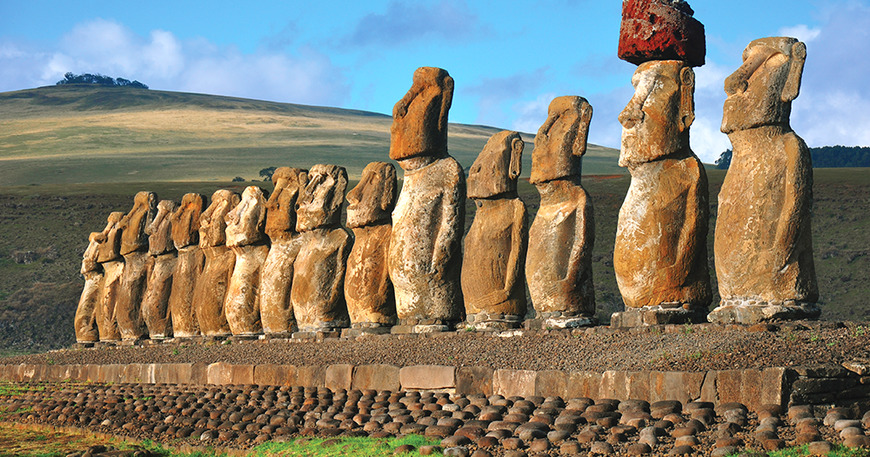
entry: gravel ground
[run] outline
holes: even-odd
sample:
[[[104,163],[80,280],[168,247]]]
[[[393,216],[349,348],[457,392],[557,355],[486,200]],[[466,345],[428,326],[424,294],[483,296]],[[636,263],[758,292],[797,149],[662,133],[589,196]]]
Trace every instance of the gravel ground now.
[[[369,436],[375,439],[416,433],[441,441],[436,453],[470,457],[586,455],[701,455],[724,456],[745,448],[770,451],[800,444],[809,444],[812,453],[830,450],[833,444],[864,448],[870,446],[870,414],[853,408],[816,408],[796,405],[786,410],[772,404],[750,412],[742,404],[730,403],[714,407],[713,403],[664,401],[651,404],[636,400],[623,401],[587,398],[472,396],[412,392],[336,391],[320,388],[237,386],[200,386],[70,383],[6,383],[0,402],[3,420],[29,424],[84,427],[92,431],[166,443],[248,448],[259,443],[309,437]]]
[[[293,342],[285,340],[234,342],[184,342],[62,350],[0,359],[0,363],[94,364],[227,362],[237,364],[275,364],[304,365],[341,363],[359,365],[365,364],[482,366],[498,369],[606,371],[611,370],[668,370],[699,371],[792,366],[810,363],[839,363],[856,360],[870,360],[870,325],[866,323],[792,322],[749,327],[706,324],[652,327],[628,331],[599,327],[570,331],[537,331],[511,337],[464,331],[430,335],[384,336]]]

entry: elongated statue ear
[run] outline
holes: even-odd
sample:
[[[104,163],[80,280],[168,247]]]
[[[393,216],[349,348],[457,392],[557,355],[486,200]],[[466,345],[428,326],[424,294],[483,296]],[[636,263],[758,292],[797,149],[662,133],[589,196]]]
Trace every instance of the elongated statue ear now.
[[[680,114],[679,125],[680,131],[686,131],[691,125],[695,119],[694,104],[695,74],[691,67],[686,66],[680,70],[680,105],[679,116]]]
[[[781,97],[782,102],[790,102],[798,97],[801,83],[802,74],[806,58],[806,45],[802,42],[797,42],[791,48],[789,71],[788,75]]]
[[[576,157],[582,157],[587,152],[587,144],[590,125],[593,113],[593,109],[586,99],[578,96],[576,102],[578,106],[579,115],[576,134],[572,147],[572,154]]]
[[[521,160],[524,147],[524,142],[518,134],[511,140],[511,146],[509,170],[509,177],[512,179],[516,179],[520,176],[522,168]]]

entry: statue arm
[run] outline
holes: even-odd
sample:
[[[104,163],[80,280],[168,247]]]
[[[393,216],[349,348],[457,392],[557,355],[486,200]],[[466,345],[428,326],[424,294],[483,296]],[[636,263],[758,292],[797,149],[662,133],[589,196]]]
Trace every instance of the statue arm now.
[[[506,301],[510,297],[512,290],[522,274],[525,262],[526,240],[525,236],[527,220],[527,212],[523,203],[518,199],[511,203],[514,207],[511,235],[511,249],[508,260],[503,291],[503,297],[502,301]]]
[[[790,261],[795,251],[801,222],[804,218],[810,217],[809,210],[812,188],[812,179],[807,180],[806,176],[811,176],[811,164],[809,160],[809,152],[805,144],[793,133],[789,133],[784,142],[784,148],[786,156],[786,165],[783,186],[785,190],[785,197],[777,226],[774,245],[782,257],[777,259],[778,268],[784,268]]]
[[[460,208],[460,199],[456,196],[460,194],[452,189],[447,189],[441,192],[436,203],[440,206],[439,211],[440,215],[439,222],[439,227],[434,239],[433,246],[432,261],[430,267],[430,271],[441,271],[444,267],[451,259],[453,245],[462,230],[463,219],[462,208]],[[447,223],[447,221],[452,221],[452,223]]]
[[[572,246],[567,268],[565,281],[568,283],[568,287],[573,287],[573,285],[578,283],[584,270],[584,264],[587,257],[591,255],[594,239],[594,226],[593,209],[589,197],[581,187],[582,199],[578,198],[578,206],[575,213],[575,238]]]

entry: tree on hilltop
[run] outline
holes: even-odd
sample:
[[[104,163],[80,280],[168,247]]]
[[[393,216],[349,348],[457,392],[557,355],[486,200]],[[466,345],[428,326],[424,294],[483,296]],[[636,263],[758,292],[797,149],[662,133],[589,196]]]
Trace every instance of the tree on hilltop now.
[[[115,87],[127,87],[148,89],[148,86],[136,80],[132,81],[124,78],[114,78],[99,74],[92,74],[86,73],[78,75],[68,71],[64,76],[64,79],[57,82],[56,85],[79,84],[85,84]]]

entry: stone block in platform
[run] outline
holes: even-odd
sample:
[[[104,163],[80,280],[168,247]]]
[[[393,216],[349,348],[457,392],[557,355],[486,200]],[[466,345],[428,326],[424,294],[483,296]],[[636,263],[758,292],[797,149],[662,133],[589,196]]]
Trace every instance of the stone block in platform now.
[[[326,371],[327,367],[322,365],[312,365],[308,366],[300,366],[296,367],[297,378],[296,379],[296,385],[303,387],[320,387],[326,385]]]
[[[398,392],[401,388],[400,381],[400,369],[398,366],[382,364],[373,364],[369,365],[361,365],[356,367],[353,374],[352,388],[357,389],[372,389],[382,391]]]
[[[537,372],[530,370],[518,370],[500,369],[494,371],[493,380],[493,393],[501,395],[505,397],[516,396],[520,396],[527,397],[535,395],[535,388]]]
[[[705,373],[703,372],[666,372],[654,371],[649,373],[649,390],[648,397],[650,402],[670,400],[675,400],[685,403],[701,399]]]
[[[341,338],[355,338],[363,336],[378,335],[383,335],[391,333],[391,328],[386,326],[381,326],[377,327],[370,327],[346,328],[341,330]]]
[[[574,371],[568,373],[568,381],[567,385],[566,398],[591,398],[595,399],[604,397],[599,396],[602,374],[596,372]]]
[[[407,390],[435,390],[456,389],[456,368],[451,366],[429,365],[417,365],[415,366],[402,367],[399,371],[399,379],[402,389]]]
[[[232,383],[232,365],[225,362],[217,362],[208,365],[207,372],[207,383],[217,385],[228,385]]]
[[[670,308],[658,306],[657,307],[629,308],[624,311],[611,314],[610,326],[614,328],[624,328],[641,327],[655,325],[671,325],[692,323],[697,324],[707,322],[707,314],[706,310],[688,310],[681,308]]]
[[[332,338],[341,338],[341,329],[330,329],[328,330],[322,330],[300,331],[292,333],[292,339],[297,340],[320,340]]]
[[[191,382],[193,364],[187,363],[174,363],[172,364],[161,364],[157,365],[155,373],[155,383],[178,384],[187,384]]]
[[[568,373],[560,370],[546,370],[537,372],[535,380],[535,395],[544,397],[555,396],[565,397],[567,392],[568,377]]]
[[[754,324],[778,320],[818,319],[822,309],[816,304],[799,302],[791,300],[779,303],[764,303],[744,302],[724,303],[710,312],[707,318],[711,323],[726,324]]]
[[[208,366],[210,365],[203,362],[200,362],[192,364],[191,369],[191,373],[189,383],[196,385],[202,385],[207,384],[208,376]]]
[[[456,393],[468,395],[477,393],[489,396],[493,394],[494,370],[488,367],[459,367],[456,372]]]
[[[326,367],[325,374],[325,386],[333,391],[341,389],[350,390],[352,385],[354,366],[349,364],[334,364]]]
[[[292,386],[296,385],[296,367],[291,365],[265,364],[254,366],[253,379],[253,384],[261,385],[280,386]]]
[[[240,385],[247,385],[254,384],[254,365],[248,364],[240,364],[236,365],[231,365],[230,372],[231,370],[231,384]]]

